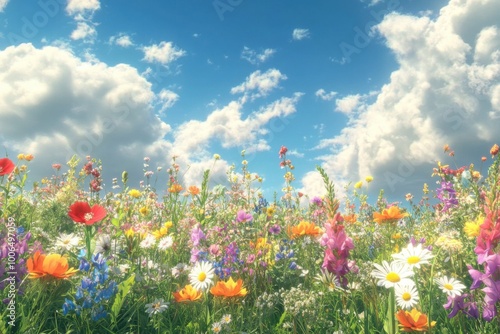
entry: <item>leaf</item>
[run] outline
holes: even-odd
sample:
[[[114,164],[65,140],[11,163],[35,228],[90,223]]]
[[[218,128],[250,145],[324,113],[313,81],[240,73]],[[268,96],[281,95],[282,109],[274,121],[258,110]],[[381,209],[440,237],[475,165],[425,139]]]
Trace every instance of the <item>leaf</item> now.
[[[135,282],[135,274],[132,274],[128,279],[122,282],[118,285],[118,291],[115,297],[115,299],[111,308],[111,313],[113,320],[114,324],[116,325],[117,318],[120,311],[123,305],[126,295],[128,294]]]
[[[391,288],[389,297],[388,301],[387,314],[386,318],[384,322],[384,330],[389,334],[396,334],[397,331],[395,321],[395,295],[394,288]]]

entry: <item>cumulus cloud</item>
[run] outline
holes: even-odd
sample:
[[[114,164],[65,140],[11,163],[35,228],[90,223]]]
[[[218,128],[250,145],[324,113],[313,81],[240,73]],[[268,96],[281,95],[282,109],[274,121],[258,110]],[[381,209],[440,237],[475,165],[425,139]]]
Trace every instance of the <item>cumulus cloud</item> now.
[[[163,113],[166,109],[170,108],[176,103],[179,98],[179,95],[172,91],[166,89],[162,89],[157,95],[157,97],[161,106],[160,109],[160,113]]]
[[[310,34],[309,29],[297,28],[293,30],[292,35],[293,40],[302,40],[310,37]]]
[[[90,24],[86,22],[77,22],[77,27],[71,34],[71,39],[76,40],[85,40],[91,42],[96,37],[97,33],[95,27],[91,22]]]
[[[158,44],[154,44],[150,46],[143,47],[144,56],[143,60],[144,60],[150,63],[159,63],[163,65],[167,65],[172,62],[185,55],[186,53],[185,51],[175,46],[174,46],[172,42],[165,42],[163,41]]]
[[[80,14],[87,12],[92,12],[96,11],[100,9],[100,1],[98,0],[68,0],[67,4],[66,9],[69,15],[73,15]]]
[[[68,0],[66,8],[66,12],[74,19],[77,25],[76,29],[71,33],[70,38],[74,40],[82,40],[88,43],[93,43],[97,35],[96,24],[92,20],[94,12],[100,9],[100,4],[99,0]]]
[[[260,53],[245,46],[241,54],[241,58],[246,60],[253,65],[257,65],[264,62],[270,58],[276,51],[277,50],[271,49],[266,49],[262,52]]]
[[[275,69],[270,69],[263,73],[259,70],[252,73],[247,77],[245,82],[239,85],[232,88],[231,91],[232,94],[240,94],[238,93],[250,94],[251,98],[254,99],[259,97],[266,96],[275,88],[278,86],[281,80],[285,80],[287,79],[286,75],[282,74],[279,70]],[[254,93],[252,92],[257,91]]]
[[[446,159],[442,151],[443,144],[448,144],[459,154],[463,155],[464,164],[473,160],[478,161],[498,137],[500,102],[500,67],[498,33],[498,14],[492,14],[500,12],[500,2],[493,0],[476,1],[470,0],[450,0],[436,19],[394,13],[387,15],[376,29],[396,58],[399,68],[392,73],[388,82],[371,100],[363,98],[364,94],[356,94],[337,100],[337,108],[344,112],[356,109],[356,114],[338,136],[321,140],[316,149],[329,150],[318,158],[327,172],[333,177],[339,191],[346,182],[356,182],[371,174],[376,178],[370,186],[373,190],[386,189],[386,196],[395,196],[401,201],[407,192],[421,194],[422,183],[432,181],[428,175],[436,161]],[[325,193],[318,172],[310,172],[302,180],[304,192],[313,195]]]
[[[284,118],[296,112],[296,104],[301,96],[301,93],[297,93],[292,97],[284,97],[243,118],[243,111],[244,103],[241,101],[232,101],[225,106],[212,112],[204,121],[196,120],[191,120],[180,125],[175,131],[175,140],[173,145],[178,151],[188,155],[204,153],[209,146],[212,139],[217,139],[222,147],[227,148],[236,147],[249,148],[249,151],[255,151],[268,150],[269,146],[263,137],[269,132],[264,128],[273,118]]]
[[[328,101],[332,100],[337,94],[337,92],[331,91],[327,93],[324,89],[320,89],[315,92],[315,95],[323,100]]]
[[[9,0],[0,0],[0,12],[4,12],[3,11],[7,5]]]
[[[119,35],[110,37],[109,42],[111,44],[113,44],[126,48],[134,45],[130,36],[126,34],[117,34]]]
[[[82,159],[89,155],[102,159],[107,177],[118,177],[124,169],[131,171],[140,171],[142,157],[148,155],[161,161],[170,155],[171,145],[162,138],[170,131],[170,126],[154,116],[150,105],[154,97],[150,84],[138,73],[136,69],[124,64],[109,66],[101,62],[85,62],[67,50],[49,46],[39,49],[30,44],[22,44],[17,46],[12,46],[0,52],[0,137],[11,156],[21,152],[34,154],[36,158],[31,164],[33,180],[52,174],[50,167],[52,163],[65,163],[74,153]]]
[[[351,114],[356,108],[360,102],[361,95],[357,94],[353,95],[349,95],[339,99],[336,99],[336,103],[335,101],[336,106],[335,110],[346,114]]]

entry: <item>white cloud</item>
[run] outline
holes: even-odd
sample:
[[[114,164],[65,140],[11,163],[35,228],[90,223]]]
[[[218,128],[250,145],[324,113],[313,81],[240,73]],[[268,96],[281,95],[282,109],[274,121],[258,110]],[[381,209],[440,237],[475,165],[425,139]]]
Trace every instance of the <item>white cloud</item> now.
[[[326,93],[327,92],[323,89],[320,89],[315,92],[315,95],[323,100],[328,101],[332,100],[337,94],[338,93],[333,91]]]
[[[164,112],[166,109],[170,108],[178,101],[179,97],[179,95],[174,92],[171,91],[166,89],[162,89],[158,94],[157,97],[159,101],[160,105],[161,103],[160,113]]]
[[[70,38],[74,40],[82,40],[87,43],[93,43],[97,35],[96,24],[92,20],[94,12],[100,9],[100,4],[99,0],[68,0],[66,8],[66,12],[74,19],[77,25],[76,29],[71,33]]]
[[[126,34],[118,34],[120,35],[110,37],[109,42],[111,44],[113,44],[126,48],[134,45],[130,36]]]
[[[292,38],[295,40],[302,40],[310,37],[310,34],[309,29],[297,28],[293,30],[292,34]]]
[[[185,51],[175,46],[174,46],[172,42],[164,42],[164,41],[159,44],[155,44],[143,48],[144,56],[144,60],[150,63],[157,62],[163,65],[167,65],[172,62],[185,55],[186,53]]]
[[[335,101],[336,106],[335,110],[346,114],[351,114],[358,106],[359,105],[361,96],[358,94],[354,94],[356,95],[349,95],[344,97],[340,99],[336,99],[336,103]]]
[[[264,62],[272,56],[276,51],[277,50],[271,49],[266,49],[261,53],[257,53],[256,51],[249,48],[245,46],[241,54],[241,58],[246,60],[250,63],[254,65],[256,65]]]
[[[100,9],[100,1],[98,0],[68,0],[66,10],[68,14],[72,15],[79,14],[87,12],[92,12],[96,11]]]
[[[436,160],[446,160],[441,147],[447,143],[456,151],[458,160],[462,156],[464,165],[485,155],[498,136],[498,117],[500,109],[500,60],[498,56],[498,14],[492,14],[500,12],[500,2],[493,0],[450,0],[436,19],[394,13],[387,15],[377,27],[377,31],[385,40],[387,46],[394,54],[400,67],[392,73],[388,82],[372,99],[364,98],[371,95],[355,94],[336,101],[340,110],[345,112],[355,108],[357,112],[338,136],[321,140],[316,148],[330,150],[318,158],[341,192],[344,184],[364,179],[369,174],[376,178],[369,188],[375,191],[384,188],[387,196],[397,196],[397,200],[403,200],[405,193],[421,194],[422,183],[431,181],[429,174]],[[319,174],[315,171],[307,174],[302,180],[303,187],[302,191],[312,196],[325,193]],[[378,194],[372,193],[372,198]]]
[[[221,109],[217,109],[210,114],[204,121],[195,120],[191,120],[178,127],[175,132],[175,139],[173,146],[176,151],[191,155],[202,153],[208,148],[212,139],[218,139],[222,147],[226,148],[237,147],[247,148],[252,147],[252,150],[266,150],[270,148],[264,137],[269,132],[264,128],[272,119],[288,117],[296,111],[296,104],[302,94],[296,93],[292,98],[282,98],[243,118],[243,102],[239,101],[232,101]]]
[[[287,79],[286,75],[282,74],[279,70],[275,69],[270,69],[263,73],[259,70],[255,71],[247,77],[245,82],[230,89],[232,94],[245,93],[245,95],[253,91],[257,91],[257,93],[250,94],[252,99],[268,95],[272,90],[278,86],[281,80],[285,80]]]
[[[86,40],[90,42],[94,39],[97,34],[97,32],[94,26],[93,25],[86,22],[77,22],[77,27],[72,33],[70,37],[74,40],[82,40],[80,39]]]
[[[3,11],[7,5],[9,0],[0,0],[0,12],[4,12]]]
[[[170,131],[170,126],[153,116],[151,105],[154,96],[150,84],[132,67],[122,64],[110,67],[101,62],[91,63],[83,61],[66,50],[51,46],[38,49],[27,43],[10,47],[0,52],[0,140],[6,147],[10,155],[15,155],[19,152],[28,152],[34,154],[36,158],[30,164],[31,173],[30,178],[37,180],[52,174],[51,163],[64,163],[75,153],[83,159],[88,155],[102,159],[107,178],[119,177],[123,170],[129,170],[131,177],[136,173],[141,173],[142,157],[148,155],[163,162],[170,155],[171,145],[162,138]]]

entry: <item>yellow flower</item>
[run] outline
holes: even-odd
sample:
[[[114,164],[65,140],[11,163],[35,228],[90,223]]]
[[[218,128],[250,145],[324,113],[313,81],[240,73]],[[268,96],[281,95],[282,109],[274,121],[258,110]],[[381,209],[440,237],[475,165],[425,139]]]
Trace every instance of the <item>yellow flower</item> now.
[[[478,236],[480,231],[480,227],[484,220],[484,216],[478,216],[476,220],[472,221],[466,222],[463,230],[469,238],[474,238]]]
[[[20,160],[24,160],[25,159],[25,155],[21,153],[22,154],[18,154],[17,159]]]
[[[367,176],[365,179],[366,182],[369,183],[373,181],[373,177],[371,176]]]
[[[158,240],[164,236],[167,235],[168,231],[168,228],[164,226],[159,229],[152,232],[152,235]]]
[[[150,210],[146,207],[145,206],[141,208],[140,208],[139,212],[143,215],[145,216],[149,214]]]
[[[269,206],[266,210],[266,215],[269,216],[273,216],[275,212],[275,207],[273,206]]]
[[[424,194],[428,194],[429,191],[428,186],[426,183],[424,183],[423,188],[423,192]]]
[[[172,221],[167,221],[164,225],[164,227],[169,228],[171,228],[173,225]]]
[[[136,232],[132,229],[134,228],[129,228],[129,229],[125,231],[125,235],[130,238],[134,237],[135,233]]]
[[[142,193],[139,190],[135,189],[131,189],[128,193],[128,195],[134,198],[138,198],[141,197]]]
[[[362,183],[364,182],[360,181],[356,183],[355,182],[354,188],[357,189],[361,188],[362,187]]]
[[[213,156],[214,160],[220,160],[221,158],[222,157],[218,154],[214,154]]]

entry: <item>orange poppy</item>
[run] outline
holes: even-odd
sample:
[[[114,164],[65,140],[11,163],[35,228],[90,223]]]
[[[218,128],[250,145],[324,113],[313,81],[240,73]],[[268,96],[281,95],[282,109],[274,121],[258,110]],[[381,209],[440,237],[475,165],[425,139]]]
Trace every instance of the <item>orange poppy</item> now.
[[[373,220],[379,224],[381,224],[385,222],[394,222],[408,216],[410,214],[401,212],[400,208],[396,206],[392,206],[388,209],[384,209],[381,214],[377,212],[373,213]]]
[[[188,189],[189,194],[192,194],[190,195],[195,196],[199,194],[200,193],[200,189],[196,186],[192,185],[194,186],[190,186]]]
[[[399,310],[396,314],[397,320],[398,318],[400,328],[405,332],[421,332],[428,331],[429,327],[428,317],[414,308],[410,312],[403,310]],[[434,327],[436,322],[434,321],[430,323],[430,327]]]
[[[76,273],[77,269],[73,268],[69,268],[69,265],[67,259],[59,254],[51,254],[47,255],[43,254],[42,255],[40,251],[36,251],[33,257],[28,259],[27,264],[29,278],[39,278],[48,275],[61,279],[70,277]]]
[[[210,289],[210,291],[214,296],[229,297],[244,297],[247,293],[247,289],[242,287],[243,283],[242,279],[238,279],[235,283],[231,276],[227,282],[221,281],[217,282],[215,286]]]
[[[293,226],[291,229],[291,238],[296,238],[302,236],[310,235],[311,236],[317,236],[321,234],[322,234],[322,232],[321,228],[312,223],[305,221],[301,221],[297,226]]]
[[[173,292],[173,295],[177,303],[178,302],[186,302],[195,301],[201,298],[202,296],[202,292],[193,288],[192,285],[188,284],[184,288],[177,292]]]

